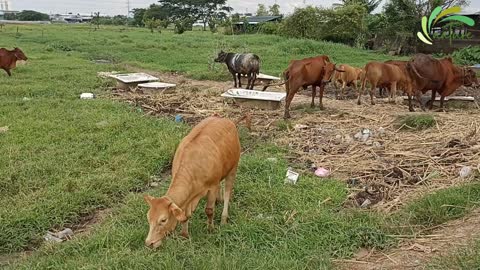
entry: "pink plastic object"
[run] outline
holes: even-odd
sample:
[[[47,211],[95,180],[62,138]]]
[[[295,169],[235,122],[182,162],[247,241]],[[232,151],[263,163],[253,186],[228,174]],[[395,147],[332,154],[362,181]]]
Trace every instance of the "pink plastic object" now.
[[[320,177],[326,177],[330,175],[330,171],[324,168],[319,168],[315,171],[315,175],[319,176]]]

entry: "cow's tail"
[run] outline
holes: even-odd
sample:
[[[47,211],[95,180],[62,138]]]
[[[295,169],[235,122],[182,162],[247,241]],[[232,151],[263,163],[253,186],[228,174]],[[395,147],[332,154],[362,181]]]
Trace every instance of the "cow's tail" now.
[[[241,118],[236,121],[235,120],[235,125],[237,125],[237,126],[243,121],[245,121],[246,126],[249,130],[250,132],[251,130],[251,124],[252,118],[250,113],[246,113],[246,114],[241,117]]]
[[[289,69],[288,69],[286,70],[285,70],[283,74],[285,87],[286,92],[287,96],[288,96],[290,88],[289,90],[289,83],[288,83],[290,79]]]

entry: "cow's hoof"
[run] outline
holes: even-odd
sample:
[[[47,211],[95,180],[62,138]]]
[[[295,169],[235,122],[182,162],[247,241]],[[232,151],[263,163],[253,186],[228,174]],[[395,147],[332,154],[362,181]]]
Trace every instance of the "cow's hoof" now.
[[[312,104],[311,103],[310,108],[314,109],[316,107],[314,106],[316,105]]]
[[[415,112],[416,111],[412,108],[409,108],[410,113],[411,112]]]
[[[215,228],[214,229],[214,225],[212,224],[208,224],[208,228],[207,228],[209,233],[213,233]]]
[[[291,117],[292,116],[288,113],[285,113],[284,115],[284,119],[290,119]]]
[[[375,102],[371,102],[371,105],[375,105]]]
[[[191,238],[189,237],[189,233],[187,232],[181,232],[181,236],[186,239],[187,239]]]
[[[221,225],[225,225],[229,222],[226,221],[228,221],[228,217],[223,217],[222,215],[221,221]]]
[[[322,106],[321,106],[318,108],[322,111],[326,109]]]
[[[359,101],[357,101],[357,105],[361,105],[361,102]]]

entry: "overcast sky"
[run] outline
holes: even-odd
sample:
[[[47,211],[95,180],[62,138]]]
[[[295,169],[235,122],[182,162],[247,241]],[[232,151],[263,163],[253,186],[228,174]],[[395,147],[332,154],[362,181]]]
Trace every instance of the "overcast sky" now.
[[[118,14],[127,14],[127,0],[10,0],[11,10],[24,10],[28,9],[41,11],[47,13],[64,13],[66,12],[92,14],[90,13],[99,11],[103,14],[113,15]],[[335,3],[341,2],[338,0],[277,0],[227,0],[229,5],[233,7],[235,11],[240,13],[249,12],[255,12],[257,7],[258,3],[262,3],[268,6],[277,2],[280,6],[283,13],[291,13],[295,7],[300,7],[306,5],[311,5],[328,7]],[[154,0],[130,0],[131,9],[136,8],[147,7],[148,5],[157,2]],[[465,10],[472,11],[480,11],[480,0],[471,0],[471,6]]]

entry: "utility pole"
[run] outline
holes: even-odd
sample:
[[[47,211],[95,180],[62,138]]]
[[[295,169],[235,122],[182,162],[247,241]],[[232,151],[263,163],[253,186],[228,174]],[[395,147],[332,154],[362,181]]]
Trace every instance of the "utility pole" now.
[[[127,0],[127,16],[126,25],[128,26],[130,14],[130,0]]]

